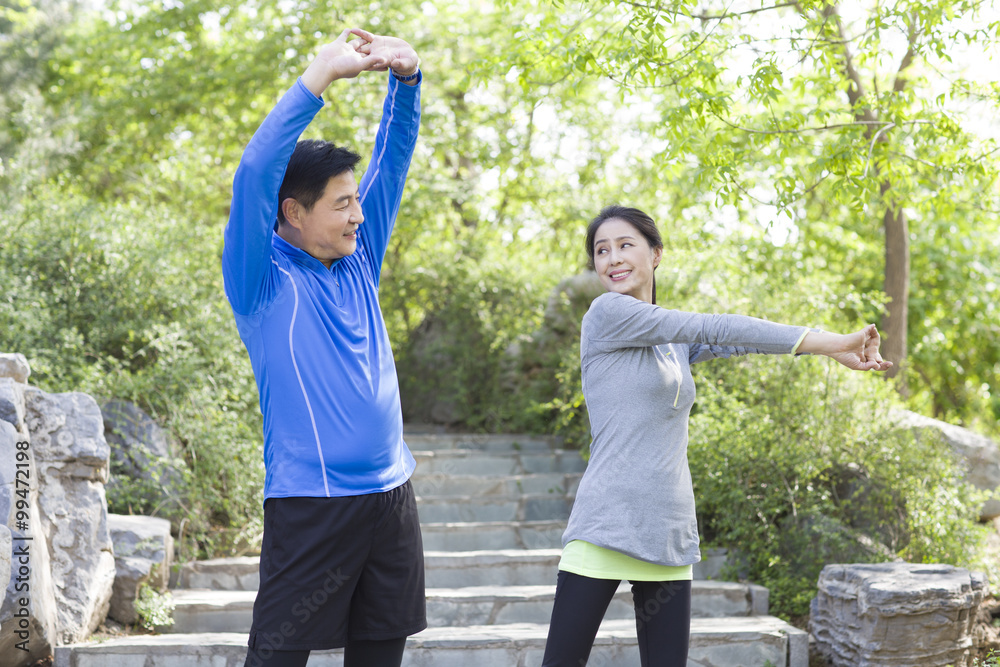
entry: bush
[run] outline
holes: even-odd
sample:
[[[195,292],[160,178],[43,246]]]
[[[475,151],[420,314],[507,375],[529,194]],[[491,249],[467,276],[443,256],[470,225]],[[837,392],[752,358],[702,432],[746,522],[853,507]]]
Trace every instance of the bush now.
[[[886,414],[894,399],[891,386],[872,375],[849,372],[826,358],[775,359],[757,356],[697,365],[700,394],[691,422],[689,456],[698,507],[700,533],[707,544],[726,547],[738,554],[739,566],[750,580],[769,587],[772,612],[787,618],[807,614],[820,569],[830,562],[876,562],[899,558],[912,562],[944,562],[967,566],[981,550],[986,531],[975,523],[984,495],[965,482],[949,448],[893,428]]]
[[[150,507],[142,486],[126,485],[108,497],[111,512],[151,511],[171,519],[183,539],[177,544],[182,557],[230,554],[253,548],[261,533],[263,472],[260,444],[261,427],[253,376],[222,290],[219,262],[220,230],[200,227],[162,206],[91,203],[65,187],[36,185],[29,197],[0,192],[0,223],[8,233],[0,243],[0,283],[6,286],[0,305],[0,349],[25,353],[32,367],[32,383],[47,391],[85,391],[102,401],[115,397],[133,402],[159,421],[175,440],[186,468],[185,482],[166,505]]]
[[[772,612],[790,619],[807,613],[822,566],[835,562],[876,562],[899,558],[913,562],[944,562],[989,570],[981,560],[986,529],[976,523],[984,495],[965,482],[949,447],[926,438],[920,441],[892,426],[887,412],[899,399],[884,375],[851,372],[827,358],[754,356],[712,361],[692,367],[699,394],[691,416],[688,454],[698,507],[699,528],[705,547],[726,547],[737,557],[730,573],[769,587]],[[658,280],[660,305],[702,312],[744,312],[779,321],[808,322],[818,313],[839,317],[840,293],[849,294],[846,303],[859,319],[867,319],[879,295],[856,295],[849,288],[816,278],[800,280],[796,293],[773,289],[766,275],[739,269],[745,259],[728,244],[721,244],[709,254],[690,253],[684,263],[667,258]],[[590,435],[580,382],[578,340],[564,340],[560,351],[543,358],[546,372],[558,380],[546,401],[534,396],[534,414],[548,414],[550,427],[587,456]],[[690,277],[670,273],[670,267],[687,264]],[[833,330],[851,330],[851,325],[817,322]],[[710,270],[712,266],[728,266],[727,271]]]
[[[396,359],[404,417],[409,421],[447,423],[475,431],[498,432],[524,430],[546,432],[546,424],[529,423],[523,415],[531,402],[523,393],[513,392],[507,376],[510,351],[539,326],[541,312],[551,286],[532,276],[534,272],[557,275],[550,262],[548,271],[539,270],[546,260],[500,255],[483,262],[481,250],[473,246],[456,249],[449,262],[409,272],[393,266],[393,282],[382,302],[389,322],[404,311],[416,325],[391,332],[397,349]]]
[[[142,584],[134,604],[139,619],[139,623],[144,629],[152,631],[157,627],[172,626],[174,622],[172,615],[176,605],[170,593],[160,593],[146,584]]]

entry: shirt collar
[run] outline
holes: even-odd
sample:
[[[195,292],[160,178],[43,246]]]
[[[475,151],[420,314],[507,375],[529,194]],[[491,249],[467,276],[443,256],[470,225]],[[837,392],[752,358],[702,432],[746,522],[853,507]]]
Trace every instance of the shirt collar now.
[[[278,234],[273,232],[272,237],[272,246],[298,265],[315,270],[327,271],[325,265],[319,260],[300,248],[289,243]],[[333,271],[343,258],[333,260],[331,265],[329,271]]]

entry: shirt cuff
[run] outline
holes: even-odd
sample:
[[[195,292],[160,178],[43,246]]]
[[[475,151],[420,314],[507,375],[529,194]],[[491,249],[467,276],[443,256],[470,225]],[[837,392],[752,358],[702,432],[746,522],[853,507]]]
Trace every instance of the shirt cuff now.
[[[417,72],[416,83],[411,86],[412,81],[404,82],[394,75],[390,69],[389,73],[390,82],[394,82],[406,88],[419,89],[423,79],[422,71],[418,68]]]
[[[805,355],[808,356],[812,353],[799,353],[798,349],[804,340],[807,335],[812,332],[819,332],[822,330],[815,328],[810,328],[805,330],[793,347],[791,353],[792,355],[801,356]]]
[[[300,89],[300,92],[306,96],[311,99],[319,102],[319,106],[321,107],[324,105],[324,101],[322,97],[318,97],[311,91],[306,86],[300,76],[296,82],[296,87]]]

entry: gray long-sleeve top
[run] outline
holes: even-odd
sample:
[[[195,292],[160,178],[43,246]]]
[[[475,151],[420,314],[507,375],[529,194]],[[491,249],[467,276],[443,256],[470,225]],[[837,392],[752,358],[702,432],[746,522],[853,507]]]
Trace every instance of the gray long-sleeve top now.
[[[737,315],[709,315],[669,310],[622,294],[606,293],[595,299],[581,325],[581,360],[583,389],[590,418],[592,439],[590,460],[579,487],[563,541],[582,540],[652,563],[673,566],[693,564],[700,560],[694,496],[687,456],[689,414],[696,398],[690,364],[714,358],[753,353],[790,354],[808,329]]]

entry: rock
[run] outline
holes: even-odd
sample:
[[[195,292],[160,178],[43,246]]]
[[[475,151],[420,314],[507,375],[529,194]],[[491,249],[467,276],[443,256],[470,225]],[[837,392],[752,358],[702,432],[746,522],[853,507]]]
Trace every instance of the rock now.
[[[9,528],[5,525],[0,525],[0,582],[10,582],[12,548],[12,536]],[[1,609],[6,598],[6,587],[0,593],[0,607]],[[2,632],[2,625],[0,625],[0,632]]]
[[[570,335],[578,338],[583,315],[587,312],[593,300],[606,291],[596,272],[589,270],[563,280],[556,287],[550,296],[546,306],[543,330],[558,336]]]
[[[168,583],[173,556],[173,542],[170,532],[170,522],[164,519],[152,517],[109,514],[108,519],[114,549],[116,572],[109,613],[110,618],[126,624],[135,624],[138,619],[134,605],[140,587],[145,583],[161,591],[165,590]]]
[[[938,437],[951,448],[963,463],[968,481],[980,490],[997,491],[1000,486],[1000,446],[995,442],[968,429],[927,417],[905,410],[894,409],[890,413],[890,417],[899,427],[911,429],[917,437]],[[1000,516],[1000,495],[986,501],[980,512],[980,521],[987,521]]]
[[[511,344],[505,351],[505,371],[503,382],[505,389],[515,390],[525,380],[537,375],[545,376],[546,380],[554,380],[555,367],[551,365],[558,362],[558,356],[568,345],[574,349],[578,345],[581,323],[593,300],[605,291],[594,271],[585,272],[562,280],[554,289],[548,299],[542,324],[529,338]]]
[[[7,377],[0,377],[0,421],[10,422],[22,435],[28,435],[24,421],[25,415],[25,409],[23,392],[24,386],[17,383],[14,379]]]
[[[947,665],[967,665],[972,646],[972,631],[978,608],[987,592],[986,580],[983,575],[948,565],[926,565],[903,563],[828,565],[820,573],[817,596],[811,603],[810,630],[816,641],[817,650],[835,667],[943,667]]]
[[[30,368],[24,355],[17,353],[4,353],[0,355],[0,378],[11,378],[18,383],[25,384],[30,374]]]
[[[405,421],[422,423],[457,424],[471,417],[468,404],[469,385],[483,381],[481,375],[482,363],[476,352],[488,350],[482,330],[482,325],[473,314],[452,309],[444,312],[430,312],[410,336],[406,351],[397,370],[399,376],[402,408]],[[456,349],[466,353],[456,354]]]
[[[111,449],[112,471],[107,487],[108,496],[113,506],[127,507],[140,513],[154,507],[163,508],[183,483],[183,477],[171,463],[172,452],[167,434],[156,421],[137,406],[125,401],[113,400],[104,404],[101,409],[104,421],[105,438]]]
[[[103,420],[97,404],[90,396],[80,393],[50,394],[29,387],[25,392],[27,422],[39,478],[40,527],[47,540],[58,608],[58,643],[75,643],[92,633],[105,618],[109,607],[115,572],[114,558],[107,520],[107,507],[104,486],[108,473],[110,451],[103,435]]]
[[[101,407],[104,423],[105,438],[111,449],[112,459],[122,466],[130,469],[132,476],[148,475],[147,468],[157,459],[168,458],[171,454],[167,435],[154,419],[132,403],[119,400],[105,402]]]
[[[10,568],[6,576],[0,578],[5,591],[0,606],[0,655],[10,661],[3,664],[18,667],[29,665],[51,654],[57,638],[57,610],[48,549],[38,508],[39,483],[36,462],[30,447],[17,446],[30,441],[8,422],[0,421],[0,532],[7,536],[6,545],[0,544],[0,548]],[[17,483],[17,470],[27,471],[27,487]],[[28,465],[18,469],[17,464]],[[27,518],[18,511],[27,512]],[[18,645],[28,650],[19,650]],[[24,454],[18,459],[19,451]]]
[[[58,470],[62,476],[102,483],[107,482],[110,454],[110,449],[104,437],[102,415],[94,399],[86,394],[80,393],[49,394],[31,386],[25,392],[27,419],[33,450],[40,464],[43,477],[47,469]]]

